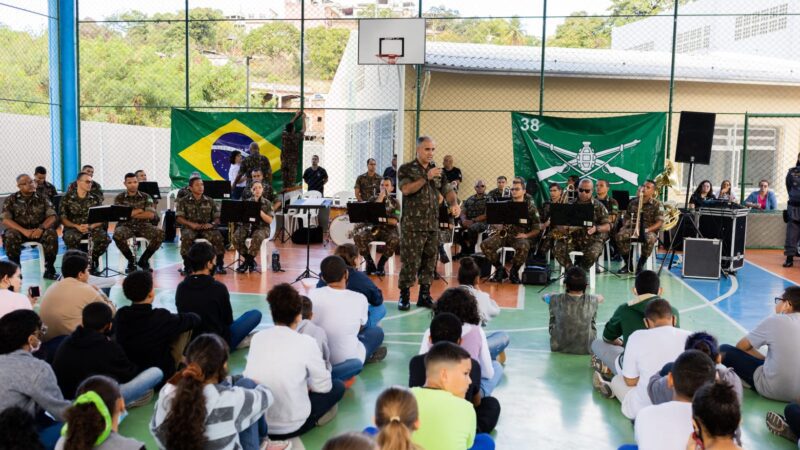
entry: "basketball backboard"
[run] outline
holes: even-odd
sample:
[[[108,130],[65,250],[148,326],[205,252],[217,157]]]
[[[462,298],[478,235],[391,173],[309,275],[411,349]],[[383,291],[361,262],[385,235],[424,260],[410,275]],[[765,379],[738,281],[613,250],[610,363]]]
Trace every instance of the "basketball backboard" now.
[[[384,55],[396,55],[395,64],[424,64],[425,58],[425,18],[403,18],[401,19],[360,19],[358,37],[358,65],[385,65],[389,63]]]

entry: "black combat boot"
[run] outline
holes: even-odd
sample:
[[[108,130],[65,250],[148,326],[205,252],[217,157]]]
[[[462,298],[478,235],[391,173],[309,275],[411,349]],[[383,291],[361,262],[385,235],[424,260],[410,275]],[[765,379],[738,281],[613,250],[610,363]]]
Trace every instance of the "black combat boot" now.
[[[132,257],[127,258],[128,262],[127,266],[125,270],[126,275],[131,273],[137,270],[137,267],[135,257],[131,256]]]
[[[217,255],[216,260],[216,268],[215,273],[218,274],[227,274],[227,272],[224,266],[224,255]]]
[[[154,252],[148,249],[146,249],[139,259],[137,264],[142,270],[151,272],[153,271],[149,263],[150,258],[153,256]]]
[[[519,284],[522,282],[521,281],[518,274],[521,267],[520,265],[512,265],[511,270],[509,274],[509,279],[511,283],[515,284]]]
[[[59,276],[54,266],[54,261],[50,260],[45,260],[45,271],[42,276],[46,279],[53,280],[58,280]]]
[[[190,266],[187,259],[183,257],[183,268],[178,270],[182,276],[186,276],[190,274],[191,274]]]
[[[243,261],[240,261],[238,267],[234,271],[240,274],[243,274],[247,272],[249,268],[249,255],[242,255]]]
[[[416,302],[416,307],[433,308],[434,305],[432,297],[430,295],[430,285],[420,285],[417,303]]]
[[[794,266],[793,265],[793,256],[786,256],[786,259],[782,266],[786,268]]]
[[[367,275],[374,275],[377,270],[375,263],[371,256],[372,255],[367,254],[364,258],[366,262],[366,268],[365,270]]]
[[[498,262],[494,264],[495,271],[490,280],[496,282],[501,283],[507,276],[506,271],[502,264]]]
[[[635,274],[637,275],[642,272],[646,263],[647,259],[648,258],[641,256],[643,257],[640,257],[637,263]]]
[[[450,263],[450,259],[444,249],[444,245],[443,244],[439,244],[438,248],[440,261],[444,264]]]
[[[398,310],[403,311],[408,311],[410,308],[410,288],[401,288],[400,297],[398,304]]]
[[[256,272],[258,271],[258,267],[255,259],[255,255],[248,255],[249,260],[248,265],[248,270],[251,272]]]
[[[616,272],[619,274],[627,274],[631,272],[630,266],[632,265],[631,256],[633,255],[629,254],[628,256],[623,256],[623,267]]]
[[[385,275],[385,265],[388,259],[385,255],[381,255],[381,256],[377,264],[377,268],[376,269],[375,274],[381,277]]]
[[[99,259],[95,257],[93,257],[91,261],[91,267],[90,274],[94,276],[101,276],[101,271],[100,273],[99,268],[100,262],[99,264]]]

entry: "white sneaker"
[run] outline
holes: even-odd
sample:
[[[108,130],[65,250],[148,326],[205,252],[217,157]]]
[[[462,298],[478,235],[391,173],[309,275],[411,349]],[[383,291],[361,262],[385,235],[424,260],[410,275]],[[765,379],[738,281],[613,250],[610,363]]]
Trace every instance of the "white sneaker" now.
[[[599,372],[594,371],[592,381],[593,387],[604,397],[610,399],[616,397],[611,389],[610,384],[604,380]]]
[[[292,441],[277,441],[267,439],[261,443],[260,450],[292,450]]]

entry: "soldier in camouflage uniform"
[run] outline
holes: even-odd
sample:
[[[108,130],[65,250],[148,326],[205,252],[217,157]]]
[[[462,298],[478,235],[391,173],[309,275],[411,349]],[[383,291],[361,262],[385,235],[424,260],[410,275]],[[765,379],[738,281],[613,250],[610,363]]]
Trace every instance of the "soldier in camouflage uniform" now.
[[[262,196],[269,200],[271,202],[273,202],[273,210],[278,207],[275,203],[277,198],[271,185],[266,182],[260,169],[256,169],[251,172],[251,181],[248,182],[242,193],[242,200],[253,198],[252,185],[257,182],[261,184],[262,188]]]
[[[246,177],[248,182],[252,181],[252,171],[260,168],[268,185],[272,183],[273,174],[270,161],[267,157],[260,154],[260,150],[258,144],[255,142],[251,142],[249,148],[249,156],[248,156],[242,160],[239,171],[233,184],[237,184],[241,182],[242,179]]]
[[[420,287],[417,305],[423,307],[431,307],[433,303],[430,294],[430,286],[435,268],[438,243],[438,207],[437,194],[442,194],[451,206],[451,213],[454,217],[460,215],[460,209],[457,203],[457,197],[450,184],[443,180],[442,168],[431,166],[436,146],[432,138],[423,135],[417,139],[416,158],[412,161],[401,166],[398,172],[398,185],[403,195],[401,230],[403,241],[400,252],[402,266],[399,278],[400,298],[397,309],[406,310],[410,309],[410,289],[418,278]]]
[[[92,272],[96,275],[99,264],[99,257],[103,255],[111,241],[107,234],[108,223],[102,223],[88,224],[89,208],[103,205],[103,198],[90,191],[93,185],[92,177],[87,173],[81,172],[74,183],[78,187],[64,195],[60,204],[60,216],[64,226],[63,239],[67,249],[75,249],[80,247],[81,239],[89,239],[90,243],[92,263]]]
[[[630,258],[632,241],[643,241],[640,258],[637,263],[636,270],[637,275],[641,271],[658,240],[657,235],[663,223],[662,204],[655,198],[656,192],[656,183],[648,179],[641,188],[642,205],[638,237],[633,237],[634,231],[632,222],[637,215],[639,197],[631,200],[626,213],[622,230],[617,234],[616,239],[619,251],[624,259],[624,265],[618,273],[630,273],[632,264]]]
[[[304,115],[300,112],[297,112],[291,121],[286,125],[285,129],[282,133],[281,164],[281,170],[283,181],[283,187],[288,188],[296,185],[296,178],[301,145],[303,140],[304,126],[304,120],[300,120],[301,126],[300,130],[295,130],[295,124],[297,119]]]
[[[497,187],[488,192],[489,201],[496,201],[504,198],[503,192],[506,190],[507,182],[507,177],[502,175],[497,177]],[[507,201],[510,198],[506,197],[505,198]]]
[[[92,180],[92,184],[90,190],[92,194],[102,199],[104,195],[100,184]],[[81,173],[86,173],[93,178],[94,170],[93,166],[89,165],[84,165],[81,170]],[[67,193],[74,192],[77,186],[77,179],[69,185],[67,189]]]
[[[151,270],[149,260],[164,240],[164,231],[154,226],[151,221],[156,214],[154,202],[150,195],[138,190],[139,181],[133,173],[125,174],[126,191],[115,196],[114,205],[128,206],[132,208],[130,221],[118,223],[113,234],[113,240],[120,251],[128,261],[126,274],[137,270],[137,262],[127,240],[137,237],[147,238],[149,244],[138,261],[138,266],[144,270]]]
[[[5,199],[3,207],[3,224],[5,228],[3,235],[3,242],[8,259],[20,265],[21,246],[25,242],[33,241],[41,243],[44,255],[38,255],[45,260],[45,271],[42,277],[53,280],[58,278],[54,266],[58,248],[58,236],[53,226],[57,218],[55,210],[48,198],[37,193],[35,182],[26,174],[20,174],[16,179],[19,191],[10,195]]]
[[[621,219],[618,201],[609,194],[610,186],[607,180],[602,179],[597,181],[596,190],[596,199],[598,200],[605,206],[609,216],[609,221],[611,225],[611,229],[608,236],[612,256],[616,257],[618,253],[614,237],[618,230]]]
[[[217,266],[216,273],[225,274],[223,258],[225,250],[223,236],[216,227],[219,217],[219,211],[213,199],[204,195],[204,186],[201,178],[190,178],[189,183],[191,194],[178,200],[176,208],[176,222],[182,226],[180,253],[184,260],[184,275],[188,266],[186,259],[187,254],[194,241],[199,238],[206,239],[213,247],[217,256],[216,262]]]
[[[57,194],[57,190],[55,186],[46,180],[47,170],[42,166],[36,166],[34,173],[34,180],[36,184],[36,192],[40,195],[45,197],[52,202],[54,198]]]
[[[495,266],[496,270],[491,281],[502,282],[507,276],[505,269],[501,263],[498,251],[501,247],[512,247],[514,251],[511,272],[509,278],[511,282],[516,284],[520,283],[518,272],[526,261],[531,245],[531,240],[539,234],[541,224],[537,209],[533,201],[525,198],[525,182],[518,178],[512,182],[511,192],[512,202],[526,202],[528,212],[526,224],[500,226],[496,225],[493,227],[502,227],[502,231],[495,234],[481,243],[481,249],[488,260]]]
[[[257,270],[257,265],[255,261],[255,257],[260,250],[262,242],[269,237],[271,229],[270,226],[274,216],[271,200],[264,195],[264,189],[261,181],[253,181],[251,185],[252,195],[245,201],[254,201],[260,203],[261,207],[261,219],[255,223],[249,224],[239,223],[234,234],[234,243],[238,252],[246,260],[235,270],[239,273],[244,273],[248,270],[252,272]],[[248,237],[251,241],[249,248],[246,244]]]
[[[583,255],[579,266],[587,272],[597,260],[603,250],[603,245],[611,228],[607,211],[600,201],[593,198],[593,184],[591,180],[585,179],[579,182],[577,201],[572,204],[593,204],[593,219],[594,225],[590,227],[581,227],[568,233],[568,239],[556,241],[554,251],[555,257],[561,266],[568,270],[572,265],[569,253],[573,251],[581,251]]]
[[[379,194],[381,186],[382,177],[376,173],[377,162],[373,158],[369,158],[367,162],[368,167],[368,171],[358,176],[354,186],[354,192],[358,201],[366,201],[370,198]]]
[[[479,235],[487,230],[486,218],[486,204],[488,197],[485,193],[485,184],[484,180],[476,180],[474,187],[476,193],[465,200],[462,205],[461,222],[463,230],[459,244],[461,248],[458,257],[466,256],[472,253]]]
[[[353,239],[358,250],[366,262],[366,271],[368,275],[376,274],[382,277],[385,273],[384,269],[386,261],[394,255],[399,248],[399,235],[397,226],[400,216],[400,203],[391,196],[393,189],[391,178],[385,177],[382,182],[379,195],[373,197],[368,201],[381,203],[385,204],[386,215],[389,219],[384,223],[362,227],[354,234]],[[387,243],[377,265],[370,255],[369,244],[374,241],[382,241]]]
[[[558,183],[549,183],[549,189],[550,201],[543,204],[539,210],[543,231],[538,244],[538,254],[543,255],[545,254],[553,248],[553,240],[551,234],[547,230],[550,225],[551,211],[551,205],[555,203],[562,203],[562,198],[563,190]]]

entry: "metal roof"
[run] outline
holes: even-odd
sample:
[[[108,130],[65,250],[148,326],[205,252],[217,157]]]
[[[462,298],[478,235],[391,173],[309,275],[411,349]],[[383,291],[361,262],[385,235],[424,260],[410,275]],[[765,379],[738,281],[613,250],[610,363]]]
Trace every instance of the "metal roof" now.
[[[668,80],[670,76],[671,54],[667,52],[547,47],[545,55],[545,74],[551,76],[661,80]],[[800,61],[741,54],[716,52],[703,54],[677,54],[675,58],[675,80],[686,81],[782,85],[800,85]],[[427,41],[426,46],[426,68],[435,71],[531,76],[539,75],[541,64],[541,47],[508,46]]]

